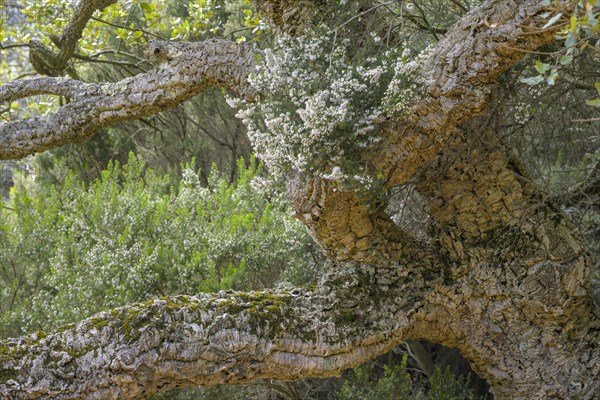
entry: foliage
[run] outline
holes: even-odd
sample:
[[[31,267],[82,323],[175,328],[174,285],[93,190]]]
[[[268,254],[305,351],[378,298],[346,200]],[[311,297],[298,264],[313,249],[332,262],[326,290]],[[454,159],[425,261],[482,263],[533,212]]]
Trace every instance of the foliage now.
[[[370,373],[367,367],[363,366],[354,369],[351,379],[345,379],[342,387],[338,393],[340,400],[404,400],[415,399],[421,396],[421,392],[414,392],[412,386],[410,374],[406,371],[407,357],[405,354],[401,363],[397,365],[388,365],[384,366],[384,372],[383,376],[377,379]]]
[[[248,386],[234,385],[217,385],[217,386],[205,388],[192,388],[168,392],[156,395],[151,398],[154,400],[215,400],[219,399],[238,400],[243,400],[260,399],[262,398],[255,395],[260,394],[265,395],[264,391],[262,392],[258,389],[257,385]]]
[[[597,37],[600,30],[600,9],[598,0],[571,0],[575,5],[572,14],[566,17],[561,11],[544,13],[541,17],[548,18],[548,22],[544,25],[542,29],[551,29],[558,24],[562,24],[556,38],[564,41],[564,47],[555,52],[547,54],[552,62],[544,62],[538,59],[534,62],[537,75],[526,78],[520,78],[521,82],[531,85],[536,85],[545,81],[548,85],[555,85],[561,69],[572,64],[575,57],[580,56],[585,49],[591,48],[597,51],[600,46],[600,41]],[[589,106],[600,107],[600,98],[586,100]],[[595,82],[595,88],[600,96],[600,82]],[[550,6],[551,0],[543,0]]]
[[[429,384],[428,390],[424,393],[413,383],[411,375],[407,370],[407,355],[404,355],[401,363],[384,365],[383,376],[377,377],[367,366],[363,366],[355,368],[349,378],[344,379],[343,384],[338,394],[340,400],[475,400],[477,397],[469,386],[469,377],[457,377],[447,368],[443,369],[437,368],[428,380]]]
[[[218,34],[223,35],[231,34],[230,19],[235,17],[237,26],[245,24],[250,32],[258,34],[267,28],[255,14],[252,5],[247,2],[233,2],[221,0],[189,0],[176,2],[163,0],[146,1],[142,0],[122,0],[97,13],[94,19],[87,24],[79,46],[85,55],[91,55],[116,39],[126,47],[146,44],[151,36],[159,36],[166,39],[186,40]],[[68,0],[49,0],[42,2],[34,0],[20,0],[19,9],[29,26],[10,26],[0,34],[0,42],[8,37],[16,41],[26,42],[34,35],[44,38],[45,44],[50,46],[49,36],[60,35],[61,31],[70,21],[76,2]]]
[[[255,289],[274,285],[286,269],[293,271],[294,284],[305,283],[319,276],[315,251],[304,229],[294,220],[283,195],[274,193],[268,201],[250,183],[262,170],[253,158],[247,168],[240,159],[237,183],[230,184],[213,168],[207,188],[201,185],[193,163],[186,166],[179,183],[167,175],[158,175],[131,154],[128,163],[122,167],[116,162],[102,173],[102,177],[88,186],[69,175],[62,185],[50,187],[33,198],[23,183],[13,191],[13,201],[3,215],[0,238],[0,280],[2,287],[2,335],[17,335],[42,327],[48,329],[86,317],[101,310],[162,295],[231,289]]]
[[[180,164],[195,157],[202,168],[202,180],[204,185],[213,161],[232,182],[235,178],[237,158],[250,156],[251,149],[243,127],[226,104],[220,91],[201,95],[188,102],[160,115],[102,130],[91,141],[54,150],[51,155],[43,155],[36,162],[40,177],[52,183],[60,182],[67,170],[72,169],[87,182],[95,179],[112,158],[126,163],[128,151],[134,151],[156,170],[177,173]],[[199,41],[214,36],[220,36],[251,41],[261,38],[266,29],[264,22],[257,16],[252,3],[226,0],[190,0],[164,1],[124,0],[95,13],[86,26],[68,70],[71,76],[87,82],[115,81],[154,68],[145,55],[147,41],[155,39]],[[78,2],[69,0],[38,1],[34,0],[20,0],[16,2],[0,3],[0,41],[4,47],[0,51],[0,81],[10,81],[16,78],[35,74],[28,60],[28,41],[38,38],[49,50],[58,51],[50,35],[59,35],[70,19]],[[0,111],[0,121],[11,121],[51,112],[68,100],[54,96],[37,96],[12,102]]]
[[[274,285],[283,278],[298,285],[318,277],[320,264],[303,230],[295,224],[280,193],[268,193],[268,200],[252,186],[261,170],[253,162],[248,169],[240,164],[236,174],[223,178],[216,169],[184,167],[181,179],[153,172],[138,159],[130,158],[126,167],[114,163],[93,183],[91,170],[101,171],[105,164],[95,164],[86,157],[76,171],[64,175],[81,146],[57,150],[36,160],[46,166],[37,184],[17,186],[0,222],[0,335],[14,335],[43,326],[45,330],[62,323],[77,320],[99,310],[159,295],[228,289],[248,289]],[[327,177],[356,173],[351,179],[361,181],[362,166],[348,165],[349,153],[377,143],[376,124],[388,116],[401,117],[409,104],[417,99],[424,77],[420,70],[427,65],[427,52],[415,52],[431,43],[466,10],[481,3],[477,1],[430,1],[386,3],[386,7],[399,20],[350,35],[341,30],[376,12],[363,13],[365,1],[341,0],[333,27],[321,26],[313,37],[283,38],[259,60],[259,72],[252,81],[258,89],[268,92],[271,98],[252,105],[243,104],[239,114],[249,126],[261,157],[271,163],[282,176],[289,167],[332,172]],[[152,67],[142,57],[143,44],[154,35],[174,40],[200,40],[213,35],[228,36],[240,42],[258,38],[268,28],[247,2],[196,0],[192,1],[126,0],[107,8],[89,23],[79,44],[80,57],[72,62],[86,80],[116,80]],[[200,160],[221,158],[222,149],[208,146],[196,136],[196,127],[208,121],[197,109],[212,115],[223,112],[213,97],[200,107],[191,102],[163,115],[109,130],[95,143],[87,144],[98,161],[121,156],[134,148],[149,162],[168,171],[175,163],[206,150]],[[405,363],[386,367],[379,380],[367,367],[358,368],[339,391],[342,399],[474,399],[464,380],[454,378],[447,370],[438,370],[430,378],[427,393],[414,388]],[[572,66],[584,47],[593,45],[598,30],[596,1],[579,1],[579,7],[560,32],[567,48],[535,62],[536,76],[521,80],[526,83],[546,82],[556,88],[559,68]],[[52,47],[49,35],[58,33],[67,22],[72,2],[24,0],[22,14],[28,18],[22,25],[0,29],[0,40],[25,41],[40,33],[46,45]],[[199,391],[181,391],[176,398],[250,398],[252,389],[223,386]],[[518,108],[494,116],[506,126],[524,126],[533,113],[542,114],[538,101],[528,101],[520,114]],[[58,102],[39,97],[35,103],[11,102],[12,115],[21,118],[48,111]],[[233,160],[238,159],[237,145],[243,138],[236,127],[217,126],[208,130],[216,143],[232,131],[237,135],[223,147],[230,147]],[[533,132],[520,135],[530,148],[537,142],[549,143],[547,112],[539,128],[544,134]],[[563,165],[552,160],[539,168],[543,177],[565,175]],[[1,58],[0,73],[11,77],[23,73]],[[402,51],[389,51],[390,36],[397,33],[404,45]],[[564,20],[565,16],[549,13],[547,29]],[[598,227],[598,215],[586,213],[580,220]],[[551,113],[565,119],[565,112],[554,104]],[[524,119],[511,125],[506,117],[511,114]],[[573,103],[570,96],[562,95],[565,102]],[[108,69],[95,61],[109,62]],[[418,35],[409,34],[416,25]]]

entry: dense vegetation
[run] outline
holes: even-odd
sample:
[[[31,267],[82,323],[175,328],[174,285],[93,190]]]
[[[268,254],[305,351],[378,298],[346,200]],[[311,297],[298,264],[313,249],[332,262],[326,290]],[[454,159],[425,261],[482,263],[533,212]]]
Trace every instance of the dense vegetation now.
[[[4,337],[13,337],[40,330],[49,330],[81,320],[101,311],[162,296],[224,290],[255,290],[276,285],[306,285],[314,282],[323,273],[324,259],[301,225],[296,221],[282,192],[261,188],[261,168],[252,157],[247,164],[239,159],[236,182],[230,184],[213,165],[206,187],[202,185],[194,162],[183,166],[181,176],[159,175],[131,153],[128,163],[122,166],[115,161],[94,181],[86,183],[70,172],[59,185],[41,184],[25,174],[17,175],[8,203],[3,205],[0,235],[0,284],[2,288],[0,322],[0,334]],[[181,391],[156,397],[160,399],[261,399],[273,392],[284,398],[300,398],[333,396],[339,388],[340,399],[418,399],[424,389],[414,384],[407,370],[407,358],[400,355],[347,374],[342,383],[299,382],[298,387],[273,383],[246,387],[225,387]],[[452,372],[436,370],[431,377],[428,399],[461,399],[474,396],[463,378],[455,379]],[[377,378],[382,367],[384,376]]]
[[[379,149],[381,123],[409,116],[412,104],[423,99],[432,49],[462,16],[482,2],[473,0],[376,3],[353,1],[328,4],[330,13],[307,36],[275,35],[250,1],[209,0],[148,1],[126,0],[106,7],[89,21],[70,66],[59,73],[86,82],[116,81],[153,69],[157,63],[147,58],[144,50],[152,39],[198,42],[221,36],[256,48],[258,68],[249,80],[256,90],[271,95],[259,101],[230,99],[222,90],[209,90],[163,113],[105,128],[86,143],[72,144],[7,165],[4,170],[14,169],[14,179],[5,179],[0,200],[0,338],[15,337],[37,331],[50,331],[110,309],[159,297],[205,292],[315,286],[330,264],[299,221],[286,197],[285,179],[298,170],[330,179],[338,190],[352,189],[368,204],[370,193],[378,194],[374,207],[417,238],[436,243],[435,224],[427,214],[416,180],[389,189],[383,173],[361,158],[365,149]],[[539,201],[552,203],[586,241],[595,257],[600,247],[598,193],[600,149],[599,124],[600,62],[597,55],[598,11],[595,1],[581,2],[572,19],[552,12],[545,15],[547,27],[562,25],[558,42],[542,47],[502,75],[488,113],[466,124],[465,130],[494,134],[515,160],[519,158],[530,173],[523,179],[550,194]],[[488,395],[487,388],[456,352],[424,341],[404,344],[385,356],[344,373],[340,379],[307,379],[292,383],[267,381],[245,386],[220,386],[204,389],[184,389],[157,395],[155,399],[412,399],[433,400],[476,399]],[[69,21],[70,1],[19,0],[13,8],[0,3],[1,28],[0,75],[2,82],[37,74],[56,75],[29,62],[25,44],[37,35],[46,47]],[[0,109],[0,123],[47,114],[70,101],[66,96],[39,96],[10,103],[8,109]]]

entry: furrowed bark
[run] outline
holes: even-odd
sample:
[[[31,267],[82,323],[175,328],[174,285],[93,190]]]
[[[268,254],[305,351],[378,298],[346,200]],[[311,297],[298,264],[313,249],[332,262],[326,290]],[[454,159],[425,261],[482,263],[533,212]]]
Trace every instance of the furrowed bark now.
[[[364,156],[374,169],[383,173],[389,187],[413,182],[424,200],[433,223],[430,243],[424,245],[393,225],[377,205],[376,195],[365,197],[315,177],[292,183],[290,192],[299,217],[331,257],[343,262],[313,291],[220,294],[161,300],[100,315],[60,334],[22,339],[21,349],[12,341],[3,343],[0,393],[43,397],[58,389],[57,398],[103,397],[138,398],[175,385],[245,382],[262,378],[290,379],[331,375],[385,351],[403,340],[424,339],[459,348],[483,377],[487,378],[497,399],[594,399],[600,386],[599,320],[593,310],[590,293],[591,258],[579,236],[557,208],[526,176],[495,136],[467,122],[484,111],[498,76],[530,50],[553,40],[554,29],[542,30],[549,6],[540,1],[491,1],[466,16],[434,50],[425,100],[413,107],[412,114],[383,128],[383,145]],[[186,99],[208,87],[223,86],[243,96],[253,96],[244,79],[253,66],[254,56],[245,49],[239,54],[233,44],[210,47],[229,50],[218,54],[189,45],[152,44],[151,53],[165,63],[158,70],[114,84],[85,86],[73,102],[46,119],[10,123],[0,127],[0,157],[16,157],[84,138],[102,126],[155,113]],[[275,14],[285,12],[284,1],[259,1]],[[562,0],[552,11],[569,15],[573,3]],[[15,85],[10,87],[24,94],[33,90]],[[290,16],[272,17],[285,25]],[[80,373],[91,379],[76,380]]]
[[[288,192],[296,211],[297,218],[308,228],[311,235],[321,246],[329,258],[340,262],[355,261],[385,267],[401,264],[409,267],[416,262],[419,268],[424,268],[428,265],[435,265],[439,268],[439,263],[432,262],[437,258],[436,247],[429,243],[417,240],[413,235],[397,226],[384,211],[385,204],[377,204],[382,200],[370,193],[365,192],[358,194],[343,188],[343,184],[334,186],[335,182],[319,177],[304,180],[300,178],[289,181]]]
[[[0,103],[14,101],[32,96],[45,94],[62,96],[71,98],[77,100],[86,95],[88,90],[95,85],[71,79],[65,78],[52,78],[40,78],[12,81],[0,87]]]
[[[492,134],[475,130],[478,124],[474,121],[464,129],[474,129],[463,139],[457,134],[454,141],[425,171],[417,188],[427,204],[433,223],[434,234],[441,246],[440,251],[449,262],[449,280],[428,301],[438,305],[439,311],[449,316],[456,333],[453,337],[439,337],[440,341],[450,340],[446,345],[459,348],[479,374],[488,380],[497,399],[560,399],[573,398],[594,399],[600,388],[600,320],[594,310],[591,297],[591,278],[593,261],[581,238],[570,224],[568,219],[532,181],[528,179],[508,151]]]
[[[315,291],[306,290],[251,292],[224,292],[157,299],[99,314],[74,326],[69,326],[49,335],[41,332],[19,339],[11,339],[0,342],[0,394],[6,399],[105,399],[109,398],[130,399],[145,398],[153,393],[184,386],[250,382],[260,379],[292,380],[307,377],[321,377],[339,375],[341,371],[387,351],[410,337],[413,330],[418,330],[419,321],[413,319],[428,290],[426,281],[419,271],[390,268],[383,270],[358,265],[327,275]]]
[[[593,262],[582,241],[561,212],[535,184],[528,179],[519,164],[493,135],[479,129],[473,118],[484,111],[498,76],[529,51],[554,39],[552,30],[540,30],[544,2],[491,2],[466,17],[437,47],[434,53],[429,92],[430,99],[416,106],[407,120],[387,130],[382,150],[374,154],[373,163],[384,172],[390,186],[416,181],[418,190],[425,200],[435,228],[434,234],[450,264],[448,281],[429,297],[430,304],[438,304],[440,314],[435,321],[446,320],[453,334],[439,336],[435,341],[460,349],[480,375],[488,380],[494,394],[498,399],[596,398],[600,390],[600,321],[592,303],[591,276]],[[567,16],[571,2],[557,4]]]
[[[270,26],[274,27],[276,30],[294,35],[295,34],[301,34],[306,28],[310,28],[312,20],[319,15],[323,8],[325,2],[304,0],[256,0],[254,2],[260,14],[265,17]]]
[[[457,125],[482,113],[485,109],[495,86],[497,78],[530,51],[555,40],[556,28],[540,29],[548,19],[542,16],[551,9],[542,1],[532,0],[515,2],[511,1],[490,1],[466,15],[435,48],[429,62],[432,67],[427,73],[426,98],[412,108],[411,113],[406,119],[392,122],[391,126],[383,132],[383,143],[378,146],[371,158],[377,170],[383,172],[390,187],[409,182],[412,176],[423,166],[434,159],[440,149],[446,145]],[[574,4],[569,1],[562,1],[553,6],[552,12],[568,15]]]
[[[99,129],[119,122],[138,119],[171,108],[209,88],[224,88],[241,97],[252,97],[252,89],[246,82],[247,75],[254,69],[255,55],[249,48],[226,40],[214,39],[199,43],[176,43],[152,42],[149,47],[150,55],[163,63],[152,71],[114,83],[87,84],[63,78],[45,78],[13,83],[0,87],[0,100],[12,100],[35,94],[67,94],[73,100],[49,115],[10,122],[0,125],[0,159],[14,159],[69,143],[78,142],[90,137]]]

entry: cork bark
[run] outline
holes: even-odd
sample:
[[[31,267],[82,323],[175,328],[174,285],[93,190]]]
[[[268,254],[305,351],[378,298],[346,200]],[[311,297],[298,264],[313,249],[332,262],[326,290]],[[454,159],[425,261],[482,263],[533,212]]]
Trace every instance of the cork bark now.
[[[152,71],[113,83],[90,84],[67,78],[50,77],[12,82],[0,87],[0,103],[38,94],[52,94],[67,95],[72,101],[49,115],[13,121],[0,125],[0,159],[14,159],[69,143],[79,142],[90,137],[101,128],[123,121],[134,120],[171,108],[210,88],[225,89],[236,95],[251,98],[254,94],[245,80],[254,67],[255,54],[244,46],[223,39],[212,39],[199,43],[176,43],[172,44],[156,41],[149,44],[149,57],[158,61],[160,65]]]
[[[367,149],[359,158],[382,176],[387,188],[413,183],[432,222],[427,240],[419,239],[394,224],[383,210],[380,192],[357,193],[317,175],[290,178],[289,193],[298,217],[335,264],[315,288],[247,293],[234,292],[160,299],[107,312],[49,335],[42,332],[0,343],[0,393],[9,398],[141,398],[176,386],[250,382],[257,379],[296,379],[313,376],[330,376],[387,351],[402,341],[423,339],[458,348],[489,383],[496,399],[595,399],[600,389],[600,320],[591,298],[592,258],[575,229],[493,133],[480,128],[476,117],[484,113],[498,77],[529,51],[554,40],[554,28],[543,30],[546,11],[571,13],[572,1],[489,1],[465,16],[434,49],[423,100],[412,106],[410,115],[385,123],[380,132],[383,144]],[[40,93],[69,94],[73,101],[48,117],[1,124],[0,158],[13,158],[85,138],[101,127],[155,113],[187,99],[205,88],[222,86],[245,98],[267,94],[253,93],[245,78],[254,67],[254,54],[230,42],[212,40],[201,44],[152,43],[150,53],[162,61],[154,71],[112,84],[93,85],[47,77],[34,82],[16,82],[0,87],[0,101]],[[296,35],[311,18],[318,18],[319,1],[306,8],[306,18],[293,20],[289,11],[300,3],[262,0],[256,3],[280,30]]]
[[[157,392],[183,386],[225,383],[245,383],[260,379],[292,380],[307,377],[323,377],[339,375],[341,371],[387,351],[398,345],[415,328],[413,316],[423,304],[428,284],[421,272],[388,268],[381,271],[363,264],[326,274],[315,290],[300,289],[243,293],[227,292],[161,298],[99,314],[76,325],[65,327],[51,334],[40,332],[22,338],[3,341],[0,346],[0,393],[4,398],[25,399],[61,398],[69,399],[141,399]]]

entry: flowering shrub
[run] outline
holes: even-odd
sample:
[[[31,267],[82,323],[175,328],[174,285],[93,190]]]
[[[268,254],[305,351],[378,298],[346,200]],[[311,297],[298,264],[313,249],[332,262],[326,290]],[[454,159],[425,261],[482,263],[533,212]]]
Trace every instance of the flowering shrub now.
[[[38,328],[51,329],[58,325],[79,320],[101,310],[164,295],[187,294],[225,289],[248,290],[271,286],[279,282],[284,272],[292,284],[303,284],[319,276],[323,265],[313,244],[303,227],[295,220],[283,195],[275,193],[268,200],[251,186],[252,179],[260,172],[255,163],[239,162],[238,182],[229,185],[213,168],[208,187],[201,186],[198,174],[191,165],[184,169],[179,186],[169,175],[159,176],[132,155],[123,168],[116,163],[102,173],[102,178],[87,187],[71,175],[61,186],[49,188],[39,196],[33,197],[22,187],[16,189],[8,209],[0,215],[0,327],[0,336],[21,334]]]
[[[259,157],[267,163],[276,178],[281,177],[290,169],[296,169],[301,171],[330,170],[335,166],[344,166],[347,155],[377,142],[376,128],[387,116],[400,114],[408,110],[408,106],[419,97],[419,87],[423,82],[420,69],[424,64],[424,57],[418,57],[411,61],[409,52],[388,51],[361,58],[358,63],[351,52],[349,41],[335,42],[335,33],[330,32],[316,37],[281,37],[272,49],[265,50],[256,74],[250,77],[250,83],[265,96],[256,102],[230,100],[231,105],[239,108],[237,115],[247,125],[249,136]],[[371,36],[372,41],[382,40],[376,36]]]

